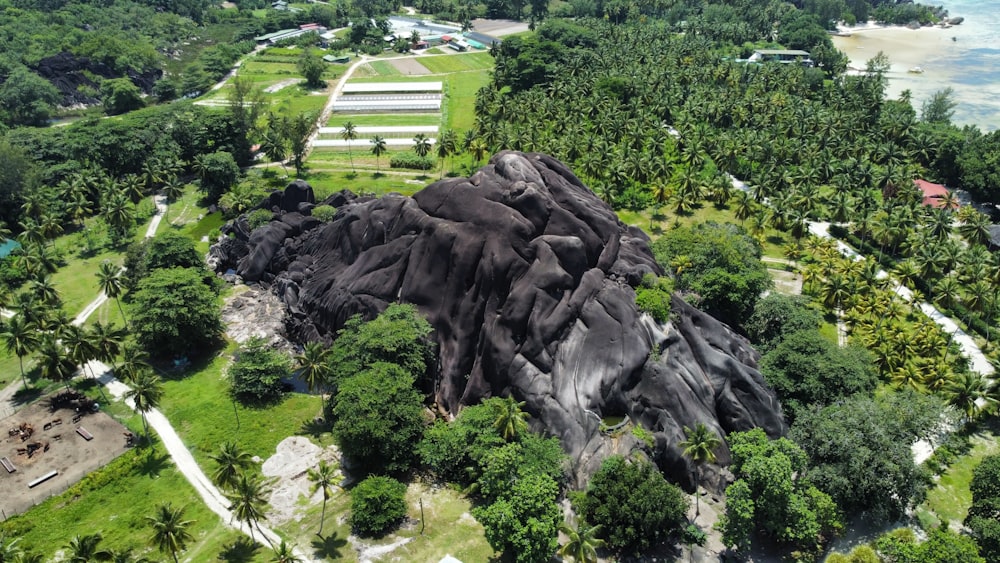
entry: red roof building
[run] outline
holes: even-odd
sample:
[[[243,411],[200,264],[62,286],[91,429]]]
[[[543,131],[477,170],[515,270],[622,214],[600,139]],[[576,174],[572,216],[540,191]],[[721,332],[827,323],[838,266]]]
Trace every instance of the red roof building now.
[[[946,201],[950,193],[945,186],[920,179],[914,181],[917,188],[920,189],[923,195],[923,205],[941,209],[945,208],[947,204]],[[952,202],[952,209],[957,208],[958,204]]]

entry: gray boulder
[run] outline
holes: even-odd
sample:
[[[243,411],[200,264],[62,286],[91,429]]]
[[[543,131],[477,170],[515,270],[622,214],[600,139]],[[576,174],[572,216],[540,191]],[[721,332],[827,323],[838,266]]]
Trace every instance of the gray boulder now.
[[[252,233],[245,248],[231,243],[228,248],[245,254],[219,261],[239,264],[238,273],[247,281],[266,280],[288,306],[288,333],[296,340],[331,340],[351,315],[374,316],[392,302],[413,302],[433,326],[440,362],[435,371],[434,399],[438,407],[452,414],[487,397],[510,394],[524,402],[536,428],[558,436],[574,463],[574,474],[580,482],[609,454],[644,450],[672,480],[692,489],[694,468],[678,448],[686,427],[705,422],[720,435],[759,426],[775,437],[786,430],[777,400],[757,370],[757,352],[730,328],[674,297],[672,321],[662,325],[636,309],[634,288],[646,273],[663,274],[651,255],[645,233],[626,225],[563,164],[545,155],[502,152],[470,178],[440,180],[411,197],[392,195],[370,200],[337,193],[338,216],[331,222],[293,234],[294,221],[277,221]],[[650,447],[628,430],[609,434],[600,421],[623,417],[653,433]],[[717,490],[725,485],[717,470],[710,470],[704,481]],[[726,445],[717,453],[720,466],[730,462]]]

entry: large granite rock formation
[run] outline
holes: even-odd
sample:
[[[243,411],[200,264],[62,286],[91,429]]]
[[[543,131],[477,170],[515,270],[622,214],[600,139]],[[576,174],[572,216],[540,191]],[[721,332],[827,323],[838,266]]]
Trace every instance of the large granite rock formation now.
[[[573,460],[577,478],[593,472],[605,456],[645,447],[631,432],[603,433],[600,421],[623,416],[651,431],[656,444],[647,451],[671,479],[691,488],[693,468],[677,446],[684,438],[683,427],[703,422],[720,434],[760,426],[774,436],[785,431],[777,400],[756,369],[757,353],[726,326],[675,297],[672,320],[663,326],[636,309],[634,289],[645,273],[662,273],[652,257],[645,234],[618,221],[617,216],[561,163],[545,155],[502,152],[470,178],[440,180],[411,197],[358,198],[344,191],[323,202],[339,207],[334,221],[323,224],[300,213],[309,196],[275,196],[266,202],[276,213],[276,220],[249,233],[244,221],[228,228],[235,235],[213,248],[213,260],[219,270],[234,269],[245,281],[268,284],[286,303],[289,334],[300,340],[330,340],[348,317],[357,313],[372,317],[393,301],[415,303],[434,328],[440,356],[434,396],[439,406],[452,413],[485,397],[510,393],[524,402],[535,424],[558,436]],[[729,451],[724,445],[717,455],[720,466],[729,463]],[[707,482],[720,486],[718,474],[710,472]],[[293,194],[305,194],[302,186],[292,186]]]
[[[60,92],[62,99],[59,105],[68,107],[76,105],[95,105],[101,103],[99,96],[87,92],[95,93],[99,91],[98,77],[103,79],[118,78],[122,75],[104,63],[66,52],[42,59],[35,65],[34,69],[38,75],[52,83]],[[130,69],[124,74],[142,91],[147,94],[151,92],[154,84],[162,75],[162,70],[156,69],[140,73]]]

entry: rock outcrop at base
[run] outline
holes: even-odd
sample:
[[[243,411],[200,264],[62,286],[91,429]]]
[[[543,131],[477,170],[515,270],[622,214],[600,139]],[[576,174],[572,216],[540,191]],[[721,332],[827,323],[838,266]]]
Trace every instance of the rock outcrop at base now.
[[[123,76],[106,64],[66,52],[42,59],[33,67],[37,74],[52,83],[59,91],[62,98],[59,105],[66,107],[81,105],[94,105],[102,103],[97,93],[100,89],[100,79],[111,79]],[[129,68],[124,75],[144,93],[151,94],[154,83],[162,77],[163,71],[158,69],[138,72]]]
[[[246,281],[268,284],[286,304],[289,335],[301,341],[331,340],[347,318],[357,313],[371,317],[396,300],[415,304],[434,328],[439,351],[434,400],[451,414],[488,396],[510,394],[525,402],[534,424],[559,437],[573,460],[577,478],[593,473],[605,456],[644,448],[671,480],[692,488],[693,467],[677,446],[684,438],[683,428],[703,422],[720,435],[757,426],[776,436],[786,431],[777,400],[755,367],[758,356],[749,343],[721,323],[674,297],[672,321],[662,325],[636,309],[634,289],[646,273],[662,274],[649,249],[647,235],[618,221],[617,216],[561,163],[545,155],[502,152],[470,178],[439,180],[411,197],[390,195],[374,200],[342,192],[323,202],[339,209],[333,221],[323,224],[299,212],[307,202],[297,197],[283,198],[295,203],[281,210],[279,197],[270,198],[277,219],[249,233],[244,220],[227,227],[234,235],[213,248],[213,260],[219,270],[233,269]],[[627,429],[609,433],[601,423],[623,417],[653,433],[652,448]],[[717,453],[720,466],[729,463],[729,451],[724,444]],[[710,471],[706,483],[722,486]]]

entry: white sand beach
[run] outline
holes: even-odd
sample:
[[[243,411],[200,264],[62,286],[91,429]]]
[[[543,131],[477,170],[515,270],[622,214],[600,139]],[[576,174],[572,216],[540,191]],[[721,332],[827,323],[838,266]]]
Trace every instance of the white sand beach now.
[[[848,56],[850,69],[865,70],[868,61],[880,52],[885,53],[890,62],[887,96],[895,99],[905,90],[910,90],[914,107],[919,112],[923,103],[936,92],[948,87],[954,88],[953,98],[960,105],[955,109],[954,123],[975,125],[984,130],[1000,129],[1000,77],[996,72],[996,54],[998,47],[994,30],[987,34],[983,32],[985,22],[967,21],[962,24],[950,27],[923,27],[916,29],[894,26],[880,26],[873,23],[839,29],[844,35],[831,37],[834,45]],[[909,72],[917,66],[923,73]]]

